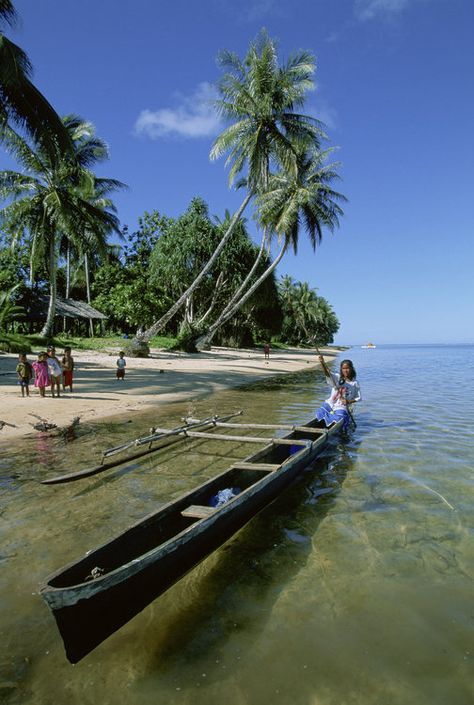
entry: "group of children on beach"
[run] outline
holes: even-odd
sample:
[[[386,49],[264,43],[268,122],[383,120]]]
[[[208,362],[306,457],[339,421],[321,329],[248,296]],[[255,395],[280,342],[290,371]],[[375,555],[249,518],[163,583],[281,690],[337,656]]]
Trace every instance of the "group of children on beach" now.
[[[29,397],[29,388],[34,376],[34,386],[38,388],[41,397],[45,397],[47,387],[51,387],[51,396],[60,398],[61,381],[63,392],[68,388],[71,393],[73,389],[73,380],[74,360],[71,354],[71,347],[66,346],[61,361],[57,358],[54,346],[49,346],[46,352],[40,352],[36,361],[30,364],[25,353],[20,353],[16,371],[19,384],[21,388],[22,397]],[[126,363],[124,353],[120,352],[116,364],[116,379],[124,380]]]
[[[18,383],[21,388],[22,396],[29,396],[29,388],[34,375],[34,386],[38,388],[40,396],[45,397],[46,387],[51,387],[51,391],[52,397],[60,397],[61,381],[64,392],[68,387],[71,392],[73,391],[73,380],[74,360],[72,356],[70,347],[65,347],[61,361],[57,358],[54,346],[49,346],[46,352],[39,352],[37,361],[30,363],[25,353],[19,354],[19,361],[16,368]]]

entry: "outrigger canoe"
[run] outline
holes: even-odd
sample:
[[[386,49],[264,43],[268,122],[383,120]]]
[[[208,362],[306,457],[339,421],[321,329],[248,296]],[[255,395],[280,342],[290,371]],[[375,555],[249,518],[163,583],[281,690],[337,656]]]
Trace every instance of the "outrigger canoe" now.
[[[168,589],[206,557],[229,539],[254,516],[282,493],[300,471],[321,452],[331,436],[341,430],[342,420],[328,429],[322,428],[316,419],[302,426],[272,426],[293,429],[281,438],[244,440],[264,442],[266,446],[232,466],[222,473],[142,519],[115,538],[50,576],[40,592],[53,613],[63,640],[67,657],[71,663],[76,663]],[[212,506],[213,498],[230,489],[234,495],[222,506]],[[270,424],[217,424],[234,428],[272,428]],[[196,433],[200,437],[213,435]],[[215,435],[216,439],[229,437]]]

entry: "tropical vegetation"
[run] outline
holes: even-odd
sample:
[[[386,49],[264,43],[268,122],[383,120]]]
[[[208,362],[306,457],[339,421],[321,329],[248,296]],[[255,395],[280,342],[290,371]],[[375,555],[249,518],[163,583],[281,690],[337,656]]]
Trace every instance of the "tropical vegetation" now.
[[[308,92],[314,87],[315,57],[302,50],[281,63],[275,41],[262,31],[242,58],[227,50],[218,55],[222,72],[216,109],[227,124],[210,149],[211,160],[226,156],[230,184],[243,191],[241,206],[231,215],[227,210],[221,218],[210,216],[208,204],[196,196],[182,214],[174,218],[154,210],[142,214],[136,232],[121,227],[111,195],[125,185],[114,179],[99,178],[93,170],[108,157],[108,150],[90,122],[71,114],[61,119],[31,81],[32,68],[25,53],[2,30],[13,26],[17,17],[11,0],[0,0],[0,140],[19,168],[0,171],[0,323],[5,335],[38,334],[33,319],[22,320],[21,312],[34,306],[34,301],[47,295],[48,311],[40,336],[52,340],[62,326],[64,336],[71,336],[71,323],[56,316],[57,297],[84,299],[107,316],[107,333],[131,336],[149,343],[159,331],[171,337],[174,345],[190,350],[215,342],[234,345],[248,345],[271,339],[292,344],[323,344],[332,341],[339,324],[330,304],[305,282],[294,282],[288,275],[278,282],[275,270],[290,247],[296,253],[303,230],[314,250],[321,242],[325,231],[332,232],[339,226],[344,196],[334,189],[339,164],[331,162],[332,150],[322,146],[327,139],[322,123],[303,111]],[[249,206],[262,238],[258,246],[253,242],[244,213]],[[93,335],[99,332],[91,321],[75,325],[75,331]]]
[[[0,171],[0,198],[9,202],[0,211],[0,224],[11,234],[13,247],[22,239],[30,251],[30,281],[34,280],[34,266],[38,259],[46,263],[49,281],[49,304],[47,317],[42,333],[45,338],[52,333],[56,304],[57,286],[57,264],[59,243],[62,238],[77,250],[105,252],[106,235],[114,231],[120,235],[118,219],[113,212],[113,205],[106,197],[107,192],[119,186],[118,182],[106,179],[97,179],[88,167],[96,161],[105,158],[107,151],[103,142],[94,137],[91,125],[74,116],[68,116],[63,121],[73,144],[75,159],[72,163],[69,159],[51,160],[49,151],[40,143],[33,146],[8,125],[4,125],[0,133],[4,145],[23,168],[22,172],[7,170]]]
[[[226,51],[220,54],[219,61],[224,71],[219,86],[221,96],[216,105],[217,110],[230,124],[215,141],[210,154],[212,160],[228,153],[226,164],[230,165],[229,180],[231,186],[242,172],[246,172],[238,184],[246,187],[246,195],[239,209],[230,220],[228,226],[212,256],[169,310],[145,332],[146,337],[154,334],[164,326],[192,294],[215,263],[220,253],[234,232],[237,224],[248,204],[255,198],[258,204],[270,188],[273,171],[291,183],[291,192],[294,197],[287,219],[282,218],[277,205],[272,211],[267,200],[256,208],[256,217],[263,227],[263,247],[269,247],[273,232],[284,242],[279,259],[266,275],[270,274],[283,256],[290,241],[296,249],[300,211],[303,207],[303,216],[313,244],[315,231],[319,238],[324,225],[333,230],[342,211],[335,201],[344,197],[329,189],[330,180],[336,176],[334,165],[324,173],[325,188],[321,186],[312,173],[315,169],[321,178],[327,151],[321,153],[321,143],[325,136],[320,122],[314,118],[300,113],[307,94],[314,86],[315,61],[311,53],[302,51],[294,55],[284,64],[279,65],[276,42],[263,31],[242,60],[236,54]],[[200,341],[208,343],[215,331],[238,312],[263,280],[259,278],[244,295],[244,288],[252,281],[253,271],[234,297]],[[301,195],[310,180],[314,186],[300,207]]]

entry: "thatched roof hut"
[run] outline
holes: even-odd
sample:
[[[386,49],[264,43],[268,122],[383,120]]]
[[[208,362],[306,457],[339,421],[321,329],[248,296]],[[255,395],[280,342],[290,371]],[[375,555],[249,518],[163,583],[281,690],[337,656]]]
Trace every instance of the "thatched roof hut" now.
[[[106,320],[107,316],[95,309],[86,302],[57,297],[56,302],[56,317],[62,317],[98,320]],[[47,316],[49,301],[49,296],[38,295],[27,309],[27,318],[30,320],[44,320]]]

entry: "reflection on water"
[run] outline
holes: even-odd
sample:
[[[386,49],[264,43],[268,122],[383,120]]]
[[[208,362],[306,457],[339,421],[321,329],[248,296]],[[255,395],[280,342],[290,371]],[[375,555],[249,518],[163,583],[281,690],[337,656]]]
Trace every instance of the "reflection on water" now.
[[[191,440],[80,482],[54,486],[40,485],[40,479],[94,465],[103,449],[145,433],[151,425],[174,427],[187,412],[200,417],[244,408],[243,421],[286,423],[305,421],[325,393],[321,374],[311,372],[213,396],[194,405],[169,405],[151,415],[132,412],[112,423],[77,427],[75,437],[38,435],[6,450],[0,458],[1,537],[0,562],[1,614],[0,701],[7,704],[106,703],[238,705],[268,703],[307,705],[398,703],[419,705],[472,702],[473,481],[472,456],[474,403],[466,395],[460,417],[444,418],[445,403],[459,401],[458,381],[451,369],[472,375],[472,348],[386,348],[351,351],[362,385],[364,397],[355,434],[330,446],[288,490],[225,545],[75,667],[67,664],[53,618],[37,593],[45,576],[123,530],[126,526],[249,454],[249,445]]]

